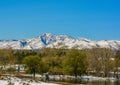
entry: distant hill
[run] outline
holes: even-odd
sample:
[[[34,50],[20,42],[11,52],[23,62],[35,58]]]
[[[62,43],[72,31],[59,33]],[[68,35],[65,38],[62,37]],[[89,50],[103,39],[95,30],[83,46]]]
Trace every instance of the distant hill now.
[[[23,40],[0,40],[0,49],[8,48],[15,49],[30,49],[28,50],[33,49],[31,50],[36,49],[40,49],[44,47],[52,47],[50,48],[54,47],[58,48],[64,46],[66,46],[68,48],[77,47],[79,49],[89,49],[98,47],[101,48],[109,48],[115,50],[116,50],[120,49],[120,40],[101,40],[99,41],[91,40],[84,38],[78,38],[80,39],[73,38],[69,36],[65,35],[55,35],[50,33],[46,33],[37,37]]]

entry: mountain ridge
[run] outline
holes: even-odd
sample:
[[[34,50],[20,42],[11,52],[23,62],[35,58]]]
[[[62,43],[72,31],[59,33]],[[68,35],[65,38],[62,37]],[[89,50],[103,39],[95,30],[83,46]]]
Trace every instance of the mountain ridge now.
[[[0,40],[0,49],[9,49],[7,48],[16,49],[27,49],[29,50],[34,49],[32,50],[36,49],[40,49],[44,47],[52,47],[50,48],[54,47],[58,48],[62,46],[57,46],[61,44],[59,43],[63,43],[60,45],[64,45],[68,47],[68,48],[77,47],[79,49],[89,49],[98,47],[103,48],[108,48],[116,50],[120,49],[120,40],[99,40],[99,41],[87,39],[88,38],[74,38],[70,36],[64,35],[55,35],[50,33],[46,33],[44,34],[43,34],[37,37],[33,38],[26,39],[16,40]]]

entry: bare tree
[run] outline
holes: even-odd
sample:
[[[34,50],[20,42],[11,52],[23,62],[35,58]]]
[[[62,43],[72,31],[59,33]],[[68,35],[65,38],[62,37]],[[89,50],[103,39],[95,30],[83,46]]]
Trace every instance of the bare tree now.
[[[87,60],[89,64],[88,65],[88,71],[95,72],[97,76],[102,76],[107,77],[109,73],[109,72],[113,70],[113,62],[112,58],[114,57],[114,52],[112,50],[105,48],[93,48],[95,49],[89,50],[89,52],[87,54]]]

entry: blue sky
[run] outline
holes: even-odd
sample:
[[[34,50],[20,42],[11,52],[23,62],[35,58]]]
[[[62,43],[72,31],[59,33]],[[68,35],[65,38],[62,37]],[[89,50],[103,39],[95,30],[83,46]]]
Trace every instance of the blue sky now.
[[[88,38],[94,40],[103,40],[101,39],[110,40],[108,39],[120,40],[120,0],[0,0],[0,39],[24,39],[39,36],[40,34],[47,33],[60,34],[66,34],[75,37],[83,37]]]

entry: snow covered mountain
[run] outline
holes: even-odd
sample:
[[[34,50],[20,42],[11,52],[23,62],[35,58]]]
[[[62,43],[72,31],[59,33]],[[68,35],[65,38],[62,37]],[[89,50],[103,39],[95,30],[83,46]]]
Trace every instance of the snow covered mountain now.
[[[103,48],[106,47],[104,48],[109,48],[117,50],[120,49],[120,40],[110,40],[106,41],[106,40],[95,41],[84,38],[82,38],[76,39],[66,35],[55,35],[50,33],[46,33],[46,34],[41,35],[35,38],[28,39],[22,40],[0,40],[0,49],[8,48],[15,49],[40,49],[44,47],[54,47],[58,48],[64,46],[66,46],[68,48],[77,47],[79,49],[89,49],[97,47]]]

